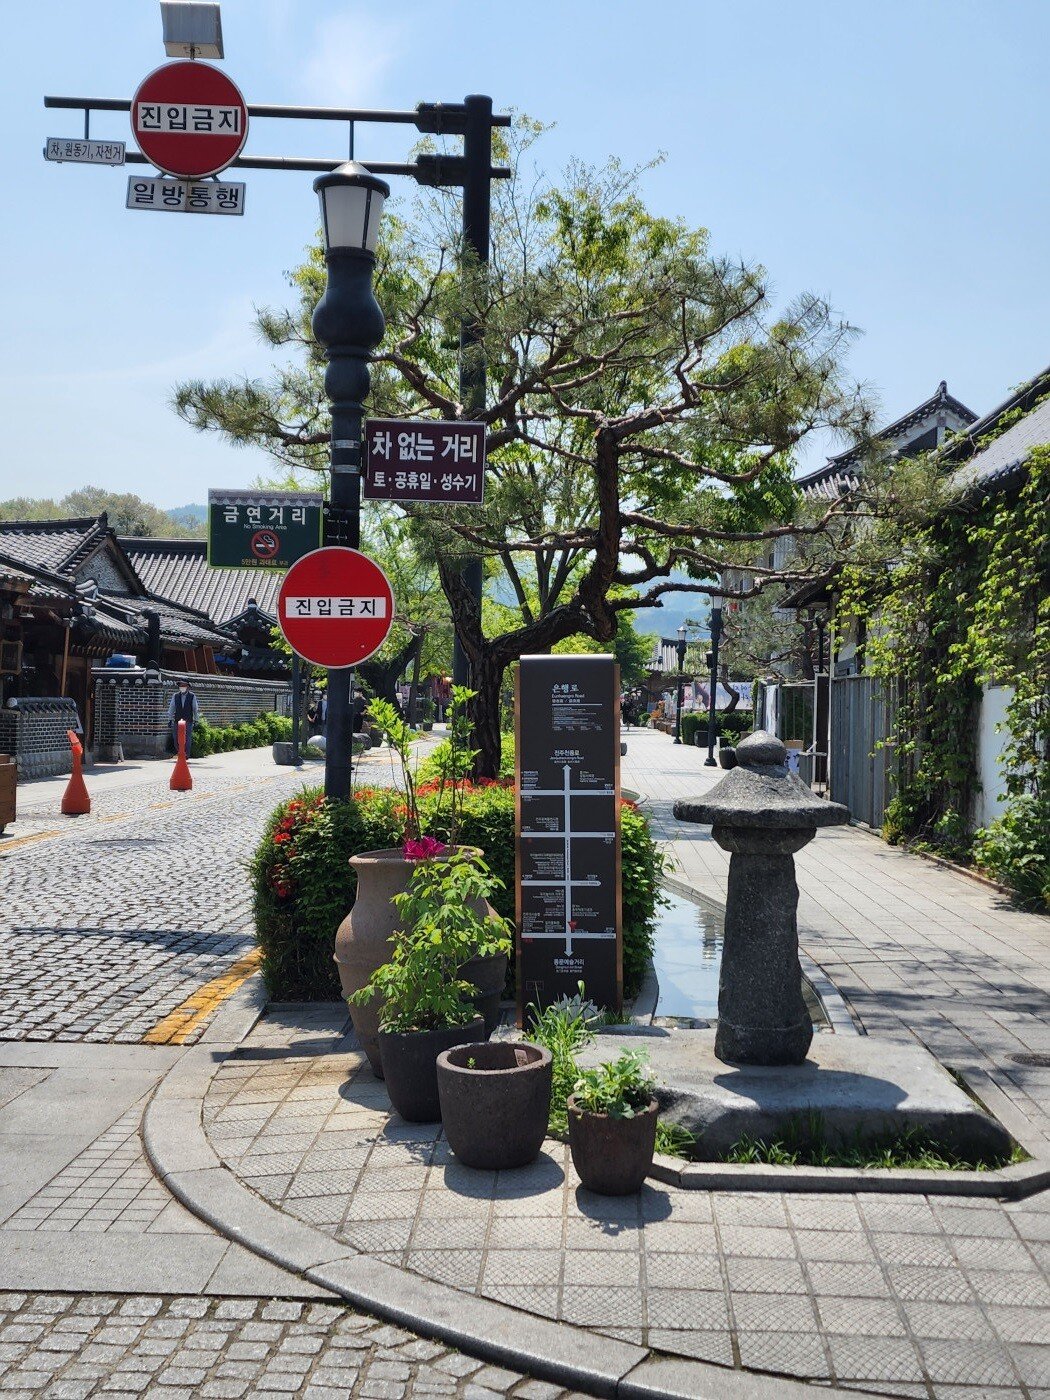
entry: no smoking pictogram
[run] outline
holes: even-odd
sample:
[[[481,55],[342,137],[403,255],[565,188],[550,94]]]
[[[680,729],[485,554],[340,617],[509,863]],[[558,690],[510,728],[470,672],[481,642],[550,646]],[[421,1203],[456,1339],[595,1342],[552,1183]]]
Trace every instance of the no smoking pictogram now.
[[[261,559],[271,559],[278,554],[281,544],[280,537],[273,530],[260,530],[253,534],[250,541],[250,548],[253,555]]]

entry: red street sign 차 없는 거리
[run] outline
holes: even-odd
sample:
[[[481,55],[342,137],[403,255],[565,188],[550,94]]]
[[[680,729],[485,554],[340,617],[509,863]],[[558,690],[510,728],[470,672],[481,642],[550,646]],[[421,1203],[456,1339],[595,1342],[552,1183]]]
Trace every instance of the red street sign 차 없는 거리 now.
[[[289,645],[302,659],[319,666],[336,669],[354,666],[370,657],[384,642],[393,624],[394,600],[390,583],[381,567],[361,552],[346,547],[328,546],[309,553],[289,568],[278,595],[278,624]]]
[[[482,504],[484,497],[486,447],[485,423],[371,419],[365,426],[365,469],[363,494],[366,499],[430,502],[452,504]]]
[[[142,81],[131,102],[131,128],[142,152],[164,174],[196,179],[221,172],[239,155],[247,136],[248,114],[245,102],[237,86],[220,70],[199,61],[180,61],[162,65]]]

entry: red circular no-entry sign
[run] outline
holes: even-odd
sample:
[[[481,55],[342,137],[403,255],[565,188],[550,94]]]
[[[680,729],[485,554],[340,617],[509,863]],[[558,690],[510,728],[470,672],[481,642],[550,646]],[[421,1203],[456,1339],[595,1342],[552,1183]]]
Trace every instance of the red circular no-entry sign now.
[[[144,154],[165,174],[187,178],[200,178],[222,171],[238,156],[247,137],[248,111],[239,89],[222,71],[199,61],[176,61],[154,70],[140,85],[131,102],[131,123],[134,136]]]
[[[393,622],[394,602],[391,586],[382,568],[363,553],[346,547],[325,547],[307,554],[289,568],[278,595],[278,625],[292,649],[303,659],[315,665],[331,668],[342,668],[356,665],[376,652],[388,636]]]

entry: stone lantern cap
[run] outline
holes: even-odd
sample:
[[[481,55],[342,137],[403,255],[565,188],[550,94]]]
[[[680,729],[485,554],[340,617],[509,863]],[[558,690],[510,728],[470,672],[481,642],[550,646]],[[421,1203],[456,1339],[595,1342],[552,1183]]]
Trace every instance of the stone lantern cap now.
[[[781,741],[767,731],[756,731],[743,740],[735,749],[736,766],[702,799],[676,801],[673,811],[678,820],[728,828],[789,829],[813,829],[849,822],[849,809],[844,805],[817,798],[806,784],[787,768],[788,751]]]

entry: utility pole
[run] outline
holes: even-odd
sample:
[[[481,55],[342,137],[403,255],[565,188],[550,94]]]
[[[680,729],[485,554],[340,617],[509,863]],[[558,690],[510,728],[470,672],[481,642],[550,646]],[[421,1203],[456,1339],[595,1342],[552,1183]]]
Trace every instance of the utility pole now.
[[[463,194],[462,211],[464,280],[467,266],[476,264],[479,277],[483,277],[488,266],[490,251],[490,212],[491,152],[493,121],[491,97],[471,94],[464,101]],[[486,407],[487,371],[483,346],[483,326],[469,310],[464,313],[460,335],[460,396],[467,419],[479,417]],[[480,617],[483,585],[483,566],[480,558],[472,557],[464,565],[462,577]],[[469,660],[457,634],[454,641],[453,676],[455,684],[468,685],[470,680]]]

